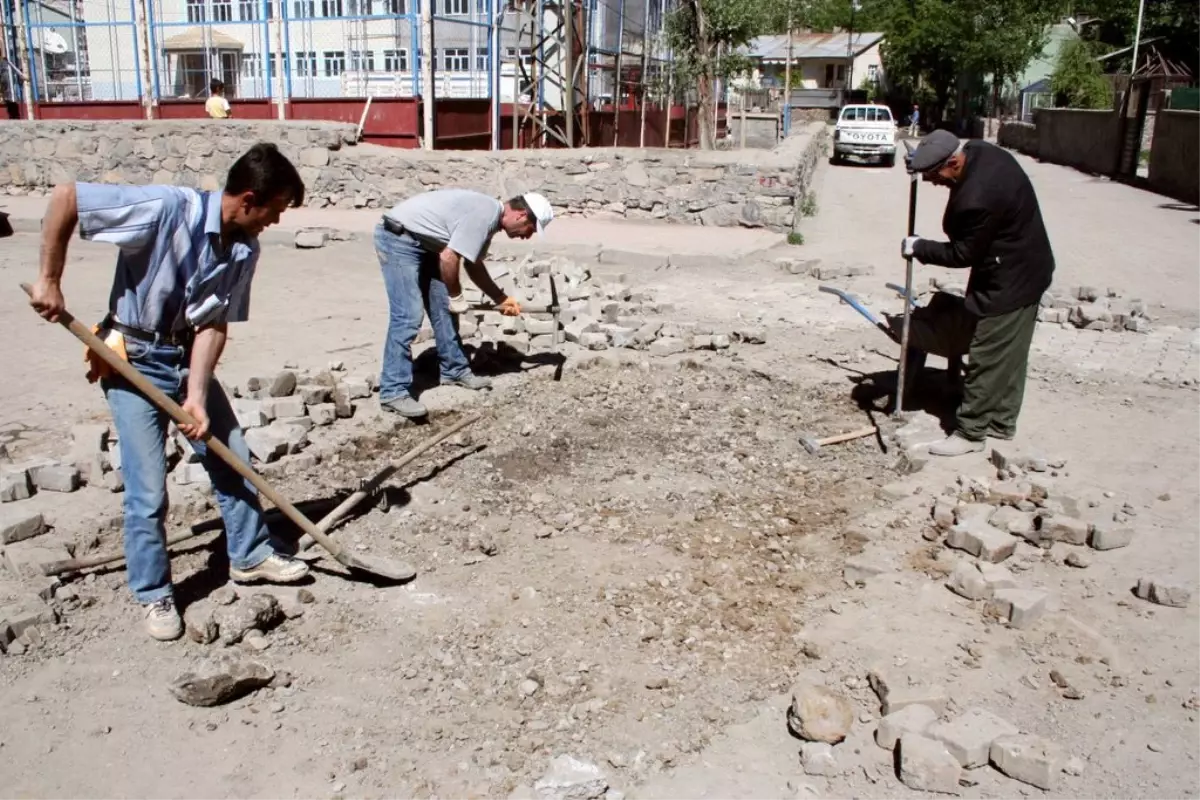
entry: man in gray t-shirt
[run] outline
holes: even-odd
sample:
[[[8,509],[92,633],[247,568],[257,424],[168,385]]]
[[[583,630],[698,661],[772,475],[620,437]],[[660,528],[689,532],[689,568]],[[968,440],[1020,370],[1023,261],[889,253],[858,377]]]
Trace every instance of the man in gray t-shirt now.
[[[490,388],[490,381],[472,373],[457,332],[454,316],[467,310],[459,276],[462,269],[503,315],[516,316],[522,311],[518,302],[498,288],[483,263],[492,239],[501,229],[511,238],[526,239],[545,228],[553,220],[553,211],[545,196],[531,192],[502,202],[482,193],[461,189],[442,189],[414,196],[387,211],[375,233],[375,247],[381,264],[390,306],[389,325],[380,380],[380,400],[382,409],[412,418],[426,416],[426,409],[411,396],[412,370],[411,348],[424,314],[428,313],[435,337],[442,383],[477,389]]]

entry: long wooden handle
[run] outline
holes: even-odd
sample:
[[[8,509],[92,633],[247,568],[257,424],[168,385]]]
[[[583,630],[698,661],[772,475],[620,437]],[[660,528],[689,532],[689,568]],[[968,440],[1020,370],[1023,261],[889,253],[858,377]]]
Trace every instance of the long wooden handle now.
[[[905,292],[901,338],[901,349],[897,372],[897,384],[895,405],[893,415],[898,417],[903,414],[903,397],[907,380],[907,357],[909,346],[912,307],[910,301],[913,294],[913,257],[906,257],[906,269]],[[911,175],[907,225],[907,234],[910,238],[915,232],[917,194],[920,177],[916,172]]]
[[[430,449],[456,433],[480,420],[483,416],[477,414],[462,420],[410,450],[396,462],[384,468],[369,481],[343,501],[319,522],[317,526],[324,532],[332,528],[350,511],[374,492],[395,473]],[[298,550],[303,551],[309,550],[315,541],[307,535],[299,539]]]
[[[851,432],[827,437],[819,440],[819,444],[822,446],[844,442],[864,437],[874,433],[878,430],[876,426],[872,426]]]
[[[59,322],[124,378],[170,416],[179,425],[196,425],[196,420],[181,407],[151,383],[133,366],[121,358],[97,336],[65,309],[59,314]],[[342,548],[321,531],[285,498],[277,492],[245,462],[209,432],[203,438],[204,444],[283,512],[291,521],[324,547],[336,559],[341,560]],[[32,298],[32,288],[24,282],[20,287]]]

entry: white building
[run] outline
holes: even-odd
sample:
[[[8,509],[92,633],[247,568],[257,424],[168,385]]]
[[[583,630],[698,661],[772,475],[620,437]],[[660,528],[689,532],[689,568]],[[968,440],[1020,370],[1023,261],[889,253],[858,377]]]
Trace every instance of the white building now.
[[[321,98],[376,96],[413,96],[419,93],[420,22],[418,0],[146,0],[151,20],[152,88],[160,98],[207,97],[210,78],[222,79],[231,98],[275,97],[280,73],[286,97]],[[434,0],[435,95],[442,97],[490,97],[491,33],[488,20],[501,11],[501,100],[511,100],[519,58],[532,75],[535,45],[529,20],[536,4],[528,2],[529,14],[507,6],[507,0]],[[94,99],[127,99],[137,97],[139,53],[132,18],[135,0],[81,0],[85,32]],[[667,0],[584,0],[594,8],[588,19],[588,39],[615,51],[622,17],[626,32],[642,30],[645,7],[664,8]],[[541,61],[553,72],[563,57],[556,42],[542,45]],[[539,81],[548,106],[559,107],[559,79]],[[543,21],[547,32],[557,28],[558,2],[544,0]],[[661,13],[651,12],[652,24],[661,25]],[[611,72],[605,87],[593,82],[594,92],[611,86]],[[605,58],[598,51],[592,60]]]

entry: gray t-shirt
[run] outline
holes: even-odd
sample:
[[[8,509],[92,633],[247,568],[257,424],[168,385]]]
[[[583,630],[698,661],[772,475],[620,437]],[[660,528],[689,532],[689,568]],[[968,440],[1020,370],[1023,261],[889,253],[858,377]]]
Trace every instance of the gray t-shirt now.
[[[399,224],[428,250],[439,253],[447,246],[468,261],[479,262],[485,257],[492,237],[499,230],[503,204],[494,198],[476,191],[461,189],[439,189],[414,196],[398,204],[385,213],[386,217]]]

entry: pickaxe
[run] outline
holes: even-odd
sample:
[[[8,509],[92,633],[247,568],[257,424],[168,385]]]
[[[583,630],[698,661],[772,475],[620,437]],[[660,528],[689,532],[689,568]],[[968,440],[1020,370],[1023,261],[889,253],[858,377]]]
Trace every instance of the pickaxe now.
[[[543,306],[532,306],[522,305],[521,314],[551,314],[553,319],[553,343],[555,354],[558,355],[561,334],[560,329],[560,320],[561,306],[556,284],[553,273],[548,273],[550,290],[550,304]],[[468,310],[475,311],[495,311],[496,307],[490,304],[471,305]],[[561,373],[561,362],[556,373],[556,381]]]
[[[862,438],[876,433],[878,427],[872,426],[855,431],[823,438],[817,438],[815,434],[803,433],[800,437],[800,442],[810,454],[815,454],[824,446]]]

